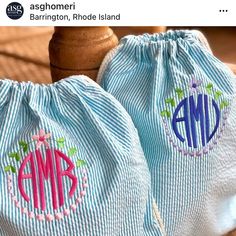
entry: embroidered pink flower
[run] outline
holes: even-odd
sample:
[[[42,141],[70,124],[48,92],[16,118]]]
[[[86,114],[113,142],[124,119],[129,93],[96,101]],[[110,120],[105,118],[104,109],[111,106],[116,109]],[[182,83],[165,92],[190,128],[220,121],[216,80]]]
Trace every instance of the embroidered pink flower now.
[[[27,208],[23,208],[21,209],[22,213],[27,214],[28,212]]]
[[[54,219],[53,215],[49,214],[46,215],[46,220],[48,221],[52,221]]]
[[[64,213],[65,216],[68,216],[70,214],[70,210],[69,209],[65,209],[63,213]]]
[[[34,213],[33,212],[29,212],[28,214],[29,218],[34,218]]]
[[[69,207],[74,211],[76,210],[76,206],[77,205],[73,204]]]
[[[48,149],[49,147],[49,145],[47,141],[46,140],[51,137],[51,134],[50,133],[46,134],[45,135],[45,131],[41,129],[39,132],[39,134],[35,135],[32,136],[32,139],[37,141],[36,147],[37,151],[40,147],[40,146],[44,144]]]
[[[45,219],[44,215],[40,214],[39,214],[36,216],[37,220],[42,221]]]
[[[59,220],[63,218],[63,217],[62,213],[56,213],[55,216],[56,219]]]
[[[200,80],[196,80],[194,77],[189,83],[190,92],[192,93],[197,92],[199,92],[199,86],[201,85],[202,81]]]

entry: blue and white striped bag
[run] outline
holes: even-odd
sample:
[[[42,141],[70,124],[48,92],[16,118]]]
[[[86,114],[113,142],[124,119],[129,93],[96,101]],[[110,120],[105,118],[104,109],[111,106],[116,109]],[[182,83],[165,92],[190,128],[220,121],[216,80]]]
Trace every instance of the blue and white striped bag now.
[[[185,236],[212,236],[221,235],[236,226],[236,129],[235,76],[224,64],[214,57],[208,47],[207,41],[195,31],[183,31],[179,30],[159,34],[124,37],[117,48],[113,49],[105,58],[99,73],[98,80],[104,89],[118,99],[131,116],[139,133],[140,139],[151,173],[153,194],[158,204],[161,216],[168,235]]]
[[[84,76],[66,78],[52,85],[43,85],[5,80],[0,81],[0,177],[0,235],[31,236],[43,235],[110,236],[147,236],[162,235],[157,221],[153,220],[155,208],[150,193],[150,176],[136,130],[129,115],[116,99],[102,89],[96,83]]]

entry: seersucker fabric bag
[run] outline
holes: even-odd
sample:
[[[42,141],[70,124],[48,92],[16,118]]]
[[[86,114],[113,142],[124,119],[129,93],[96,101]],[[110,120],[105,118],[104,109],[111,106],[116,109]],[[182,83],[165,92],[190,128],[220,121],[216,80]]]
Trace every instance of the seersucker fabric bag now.
[[[59,235],[102,236],[147,236],[162,235],[158,220],[153,217],[155,209],[150,191],[150,174],[139,140],[137,132],[129,115],[117,100],[89,78],[84,76],[73,76],[50,85],[36,84],[29,82],[17,82],[5,79],[0,81],[0,155],[0,235],[30,236],[44,235],[55,236]]]
[[[98,76],[98,80],[102,87],[120,101],[131,116],[139,134],[143,150],[148,163],[151,176],[153,195],[158,205],[167,235],[172,236],[214,236],[221,235],[236,227],[236,160],[235,156],[236,148],[236,94],[235,86],[236,78],[226,65],[213,56],[206,41],[203,36],[195,31],[183,30],[178,30],[152,35],[146,34],[138,36],[127,36],[122,39],[117,47],[110,52],[104,60]]]

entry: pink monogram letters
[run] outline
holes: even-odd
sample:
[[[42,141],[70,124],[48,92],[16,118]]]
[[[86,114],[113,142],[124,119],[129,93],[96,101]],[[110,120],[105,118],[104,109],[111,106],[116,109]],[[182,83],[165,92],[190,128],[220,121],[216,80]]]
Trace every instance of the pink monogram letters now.
[[[71,198],[76,190],[78,183],[77,177],[71,173],[75,167],[72,161],[64,154],[59,150],[47,148],[45,151],[45,159],[44,159],[41,151],[37,148],[34,152],[30,152],[25,158],[21,165],[19,170],[18,181],[18,186],[21,194],[25,201],[29,202],[31,201],[30,196],[25,191],[23,181],[30,180],[32,184],[33,198],[33,203],[35,208],[41,208],[41,210],[46,210],[46,202],[47,200],[45,194],[45,181],[50,181],[51,192],[51,196],[53,209],[56,209],[64,204],[64,194],[63,177],[71,178],[71,186],[68,194]],[[61,162],[66,163],[68,167],[64,170],[62,168]],[[30,167],[30,173],[25,173],[25,169],[27,169],[27,165],[31,166]]]

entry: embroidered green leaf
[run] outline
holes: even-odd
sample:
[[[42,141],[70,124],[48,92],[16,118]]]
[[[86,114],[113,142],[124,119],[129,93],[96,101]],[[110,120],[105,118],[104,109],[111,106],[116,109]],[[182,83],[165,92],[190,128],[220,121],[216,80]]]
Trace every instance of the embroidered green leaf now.
[[[16,168],[12,166],[11,165],[11,169],[12,173],[16,173]]]
[[[70,148],[68,152],[68,156],[70,157],[76,154],[77,150],[77,149],[73,147],[71,148]]]
[[[166,116],[166,110],[162,111],[161,112],[161,116],[164,117]]]
[[[173,108],[175,105],[175,100],[172,98],[168,98],[165,100],[166,104],[170,104]]]
[[[87,163],[83,160],[77,160],[76,162],[76,166],[79,167],[85,166],[86,164]]]
[[[220,103],[220,109],[223,109],[229,105],[229,102],[224,100]]]
[[[61,137],[62,138],[58,138],[57,141],[58,142],[65,142],[65,138]]]
[[[207,93],[210,94],[212,93],[213,85],[214,84],[210,83],[206,86]]]
[[[21,159],[19,154],[17,152],[15,157],[16,161],[20,161],[20,159]]]
[[[15,158],[16,153],[11,153],[10,152],[9,157],[14,158]]]
[[[11,170],[11,166],[9,165],[5,167],[4,170],[6,172],[12,171]]]
[[[63,142],[59,142],[57,143],[59,148],[64,148],[64,146],[65,146]]]
[[[23,141],[19,141],[19,144],[21,148],[22,148],[24,153],[26,153],[28,150],[28,144],[27,143]]]
[[[176,89],[175,90],[176,94],[177,93],[179,99],[181,99],[183,97],[184,93],[182,89],[178,88]]]
[[[10,172],[15,173],[16,173],[16,168],[13,166],[9,165],[5,167],[4,170],[6,172],[12,171]]]
[[[170,115],[170,112],[168,110],[164,110],[161,112],[161,116],[164,117],[168,117],[169,119]]]
[[[58,138],[56,141],[59,147],[60,148],[64,148],[65,144],[65,138],[61,137],[62,138]]]
[[[218,100],[222,94],[222,92],[220,91],[216,91],[214,94],[215,101],[216,100]]]
[[[16,161],[20,161],[20,157],[19,153],[15,152],[16,153],[11,153],[10,152],[9,157],[16,159]]]

